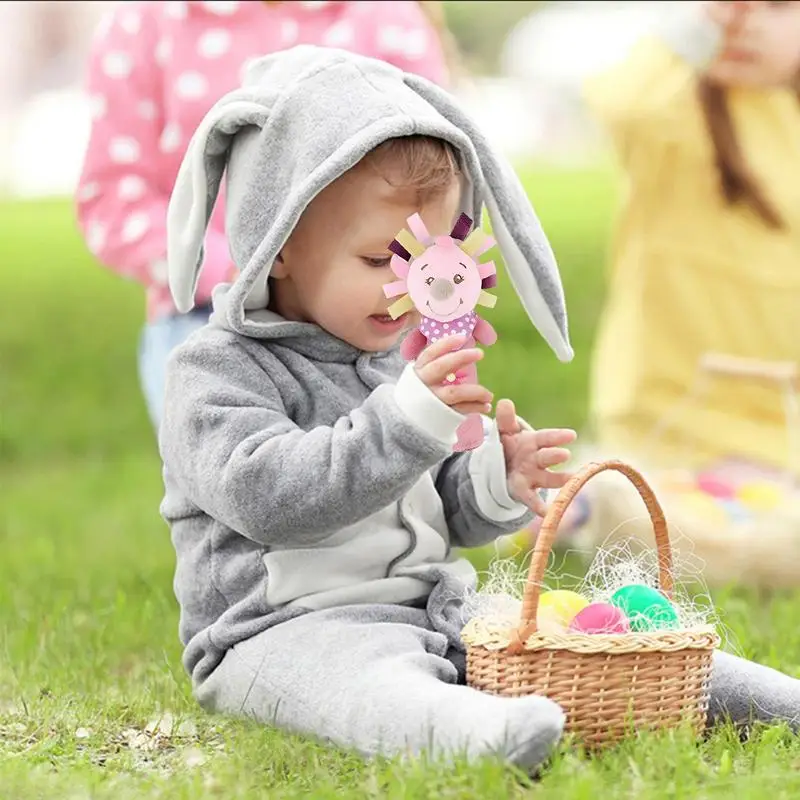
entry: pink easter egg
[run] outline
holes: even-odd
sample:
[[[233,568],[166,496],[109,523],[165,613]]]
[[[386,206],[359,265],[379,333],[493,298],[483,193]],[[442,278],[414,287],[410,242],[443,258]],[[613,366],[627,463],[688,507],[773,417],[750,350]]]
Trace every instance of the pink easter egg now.
[[[730,483],[720,478],[710,474],[700,474],[697,479],[697,487],[703,492],[717,499],[732,499],[735,495],[735,489]]]
[[[592,634],[624,634],[630,632],[630,624],[623,611],[612,605],[605,603],[592,603],[581,610],[573,619],[568,630],[573,633]]]

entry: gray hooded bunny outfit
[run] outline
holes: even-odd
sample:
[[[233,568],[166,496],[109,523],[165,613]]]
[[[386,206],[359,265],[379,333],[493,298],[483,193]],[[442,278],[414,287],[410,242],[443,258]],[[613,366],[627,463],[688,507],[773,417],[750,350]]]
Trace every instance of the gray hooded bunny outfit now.
[[[462,416],[438,401],[397,351],[362,353],[313,324],[288,321],[268,311],[268,275],[273,262],[310,200],[380,143],[391,138],[423,133],[449,141],[459,153],[466,179],[460,210],[477,220],[486,207],[510,277],[531,320],[562,361],[571,358],[563,293],[553,253],[517,177],[449,94],[432,84],[381,62],[336,50],[302,46],[257,61],[240,89],[221,99],[209,112],[191,142],[176,183],[168,217],[170,285],[179,310],[190,309],[201,262],[203,235],[225,174],[227,231],[239,279],[215,291],[212,321],[177,350],[168,367],[165,412],[160,439],[166,492],[162,507],[177,553],[175,589],[181,608],[180,634],[197,698],[209,710],[248,715],[293,731],[316,735],[365,754],[413,753],[498,755],[527,768],[539,764],[562,734],[563,713],[545,698],[508,699],[489,696],[464,686],[461,598],[475,583],[474,568],[453,549],[481,545],[527,524],[531,514],[508,495],[502,447],[493,424],[482,447],[468,453],[451,453]],[[750,695],[735,684],[752,667],[727,656],[718,671],[719,696],[744,712]],[[758,686],[771,683],[771,698],[800,699],[795,682],[757,666]]]

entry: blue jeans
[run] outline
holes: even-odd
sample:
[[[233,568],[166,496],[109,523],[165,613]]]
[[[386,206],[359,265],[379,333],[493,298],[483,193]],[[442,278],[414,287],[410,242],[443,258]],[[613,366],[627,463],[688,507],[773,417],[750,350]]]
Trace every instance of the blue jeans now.
[[[140,382],[149,414],[154,428],[158,431],[161,422],[164,399],[165,376],[167,360],[173,349],[187,339],[189,335],[206,324],[210,315],[210,307],[195,309],[186,314],[165,317],[146,325],[142,332],[139,344],[138,361]]]

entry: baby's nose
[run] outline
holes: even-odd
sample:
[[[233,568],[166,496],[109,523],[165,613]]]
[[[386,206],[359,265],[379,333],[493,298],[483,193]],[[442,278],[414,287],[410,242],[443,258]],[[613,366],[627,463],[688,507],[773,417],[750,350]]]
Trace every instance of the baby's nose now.
[[[433,299],[440,301],[445,300],[451,297],[455,290],[454,286],[448,279],[438,278],[432,283],[430,291]]]

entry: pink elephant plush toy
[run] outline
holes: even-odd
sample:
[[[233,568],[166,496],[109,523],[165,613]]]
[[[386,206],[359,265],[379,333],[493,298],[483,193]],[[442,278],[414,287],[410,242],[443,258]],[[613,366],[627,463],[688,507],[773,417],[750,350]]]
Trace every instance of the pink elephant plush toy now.
[[[496,243],[492,238],[477,227],[470,233],[472,221],[465,213],[460,216],[449,236],[431,237],[418,213],[407,219],[408,230],[402,230],[388,248],[392,251],[391,268],[399,280],[385,285],[384,292],[387,298],[403,295],[387,310],[394,320],[415,307],[422,316],[420,324],[406,336],[401,346],[402,355],[409,361],[414,361],[427,345],[449,335],[465,334],[469,336],[463,347],[473,347],[476,342],[486,346],[494,344],[497,338],[494,328],[475,312],[476,306],[494,307],[497,297],[484,290],[496,286],[496,268],[493,262],[478,263],[477,259]],[[455,451],[466,451],[478,447],[484,439],[483,423],[479,413],[467,416],[459,428]],[[475,365],[447,377],[446,383],[477,382],[477,369]]]

